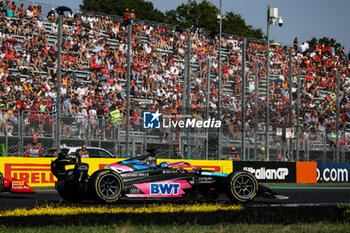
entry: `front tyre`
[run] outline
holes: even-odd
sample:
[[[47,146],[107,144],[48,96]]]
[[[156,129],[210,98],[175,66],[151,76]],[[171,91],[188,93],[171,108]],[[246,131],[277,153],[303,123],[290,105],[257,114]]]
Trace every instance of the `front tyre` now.
[[[92,193],[93,197],[97,202],[104,203],[113,203],[119,200],[121,197],[123,193],[124,189],[124,183],[121,177],[117,172],[110,170],[102,170],[95,172],[91,177],[89,181],[89,186]]]
[[[244,203],[248,202],[252,200],[256,197],[258,189],[258,183],[255,177],[251,173],[244,171],[237,171],[239,172],[232,173],[229,175],[228,180],[228,186],[229,190],[227,191],[227,195],[232,202],[239,202]]]

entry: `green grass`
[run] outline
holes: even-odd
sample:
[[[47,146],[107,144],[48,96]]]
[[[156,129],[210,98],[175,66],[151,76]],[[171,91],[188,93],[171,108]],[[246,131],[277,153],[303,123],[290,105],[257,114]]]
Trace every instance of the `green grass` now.
[[[8,233],[35,232],[46,233],[44,232],[67,233],[84,232],[88,233],[97,232],[95,233],[108,232],[114,233],[117,232],[126,233],[148,232],[157,233],[163,232],[180,233],[184,232],[195,233],[199,232],[204,233],[211,232],[220,233],[243,232],[247,233],[264,232],[303,232],[307,233],[312,232],[349,232],[350,227],[350,223],[337,223],[331,224],[322,222],[311,224],[292,224],[288,225],[256,224],[225,224],[205,225],[191,224],[179,225],[175,224],[169,225],[146,225],[132,224],[128,221],[123,224],[118,225],[114,224],[109,225],[89,226],[62,226],[30,227],[23,227],[19,228],[13,227],[0,227],[0,232],[4,232]]]
[[[286,207],[278,206],[274,207],[252,206],[240,206],[220,204],[212,205],[194,203],[190,206],[179,204],[155,205],[150,207],[128,208],[108,208],[104,206],[93,208],[86,208],[51,206],[44,206],[31,210],[19,210],[1,212],[0,221],[0,233],[43,232],[60,232],[64,233],[87,232],[119,232],[123,233],[144,232],[169,232],[173,233],[188,232],[209,232],[242,232],[246,233],[255,232],[338,232],[350,232],[350,207],[345,205],[333,206],[316,206]]]
[[[350,207],[344,206],[315,206],[293,207],[288,208],[284,207],[251,207],[247,206],[239,210],[214,210],[207,212],[198,210],[189,212],[184,209],[179,211],[169,208],[169,212],[158,212],[154,210],[141,212],[129,210],[125,212],[103,212],[99,213],[92,210],[87,212],[59,214],[54,212],[46,213],[39,209],[38,214],[22,216],[12,215],[3,215],[0,219],[0,226],[7,227],[17,227],[21,229],[24,227],[70,226],[86,226],[90,227],[101,226],[106,226],[115,224],[122,227],[128,221],[132,227],[136,225],[143,226],[157,226],[164,227],[168,225],[190,225],[207,226],[220,225],[224,226],[230,224],[272,224],[283,225],[325,223],[325,224],[344,223],[350,223]]]

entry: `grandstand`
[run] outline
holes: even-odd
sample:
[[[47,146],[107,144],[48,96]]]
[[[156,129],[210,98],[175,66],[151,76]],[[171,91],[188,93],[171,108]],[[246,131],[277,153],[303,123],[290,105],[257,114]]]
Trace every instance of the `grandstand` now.
[[[205,144],[209,139],[209,158],[226,158],[230,147],[241,148],[242,130],[246,132],[247,159],[255,159],[254,148],[264,146],[266,89],[266,42],[247,38],[246,63],[246,126],[241,125],[242,68],[243,36],[222,35],[222,96],[217,96],[219,39],[216,33],[192,32],[179,27],[153,22],[135,20],[132,31],[131,94],[132,101],[130,138],[132,155],[139,153],[145,148],[156,147],[165,155],[173,156],[175,146],[180,146],[183,153],[190,150],[191,158],[203,158],[206,149]],[[75,11],[65,16],[63,21],[62,66],[62,101],[72,103],[73,113],[63,113],[64,119],[60,128],[62,144],[80,145],[84,142],[90,145],[103,147],[122,157],[125,146],[126,89],[126,58],[127,28],[121,17],[89,12]],[[18,156],[23,155],[23,145],[28,143],[32,134],[39,134],[39,141],[48,149],[54,146],[56,126],[52,106],[55,102],[57,78],[57,12],[47,4],[34,5],[29,2],[15,1],[15,5],[2,6],[0,43],[1,47],[0,79],[2,83],[0,94],[2,111],[0,115],[0,144],[6,145],[7,154]],[[343,54],[334,54],[331,49],[321,45],[314,50],[297,47],[292,52],[293,110],[297,105],[297,81],[298,63],[301,67],[300,106],[301,119],[300,146],[301,160],[334,160],[334,149],[330,138],[335,129],[336,120],[340,120],[341,136],[346,143],[341,148],[343,159],[349,150],[348,116],[349,112],[349,59]],[[178,128],[154,130],[145,130],[142,126],[142,112],[146,110],[157,110],[179,117],[183,110],[183,92],[188,34],[191,33],[190,80],[191,115],[204,120],[207,112],[212,118],[218,118],[218,99],[221,98],[222,142],[222,153],[218,155],[217,132],[194,131],[183,132]],[[273,46],[270,51],[270,102],[271,160],[288,147],[282,137],[276,135],[278,128],[287,129],[289,120],[288,104],[289,50],[287,46]],[[341,105],[339,118],[335,116],[336,71],[341,71]],[[206,98],[207,58],[212,60],[210,68],[210,109],[205,108]],[[254,96],[255,72],[258,68],[258,122],[255,128],[254,114],[255,110]],[[116,109],[121,110],[122,124],[113,124],[110,112]],[[184,143],[189,133],[192,141]],[[294,110],[292,122],[296,123],[296,115]],[[292,142],[295,154],[296,143],[294,138]],[[257,142],[254,136],[255,130],[258,135]]]

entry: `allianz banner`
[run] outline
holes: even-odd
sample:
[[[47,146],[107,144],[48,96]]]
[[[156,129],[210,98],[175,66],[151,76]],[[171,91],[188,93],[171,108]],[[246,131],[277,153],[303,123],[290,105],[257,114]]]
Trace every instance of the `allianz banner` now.
[[[251,161],[247,162],[243,161],[233,161],[233,171],[244,170],[249,172],[253,174],[259,181],[266,182],[296,182],[296,166],[295,162],[270,162],[256,161],[258,162]]]
[[[350,164],[346,163],[317,163],[317,182],[319,183],[332,182],[350,182],[350,173],[349,175],[350,169]]]

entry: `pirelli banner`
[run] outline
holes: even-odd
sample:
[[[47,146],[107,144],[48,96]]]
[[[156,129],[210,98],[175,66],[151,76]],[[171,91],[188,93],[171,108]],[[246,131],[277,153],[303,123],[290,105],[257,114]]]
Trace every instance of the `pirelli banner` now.
[[[233,164],[233,170],[235,171],[240,170],[244,170],[249,172],[253,174],[259,181],[264,182],[296,182],[296,162],[263,162],[253,161],[249,162],[241,161],[234,161]]]
[[[29,158],[7,157],[0,157],[0,172],[4,174],[5,177],[12,177],[26,182],[32,187],[41,187],[54,186],[56,179],[51,172],[51,162],[55,158]],[[89,164],[89,175],[90,175],[97,170],[103,169],[105,165],[117,162],[123,159],[111,159],[91,158],[86,159],[82,159],[82,162],[85,162]]]

